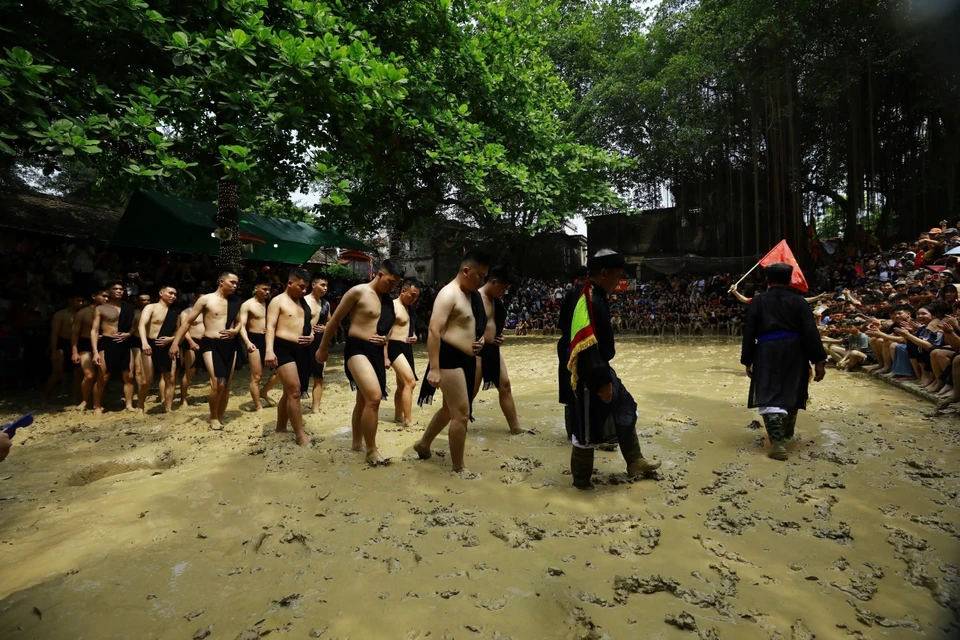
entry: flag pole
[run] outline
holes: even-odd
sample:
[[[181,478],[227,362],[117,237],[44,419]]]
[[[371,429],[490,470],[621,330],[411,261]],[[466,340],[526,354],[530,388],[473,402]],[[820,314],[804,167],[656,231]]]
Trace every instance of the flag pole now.
[[[759,261],[747,272],[733,285],[733,289],[736,289],[742,281],[748,277],[761,263]]]

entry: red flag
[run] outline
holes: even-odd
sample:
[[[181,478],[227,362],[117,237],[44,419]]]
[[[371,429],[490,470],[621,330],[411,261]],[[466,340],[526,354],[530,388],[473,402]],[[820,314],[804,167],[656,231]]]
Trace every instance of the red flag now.
[[[766,268],[771,264],[779,262],[785,263],[791,265],[793,269],[790,286],[803,292],[807,292],[809,287],[800,267],[786,241],[787,240],[783,240],[759,261],[760,265]]]

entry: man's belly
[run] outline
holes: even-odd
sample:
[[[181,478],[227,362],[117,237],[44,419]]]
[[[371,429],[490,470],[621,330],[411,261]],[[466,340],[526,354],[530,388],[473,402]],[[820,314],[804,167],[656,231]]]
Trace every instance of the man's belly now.
[[[453,326],[448,328],[442,337],[443,341],[467,354],[473,355],[473,344],[475,340],[475,333],[473,328],[466,328],[458,326]]]
[[[368,340],[376,334],[377,320],[362,322],[357,322],[351,319],[351,324],[348,333],[349,337],[357,338],[363,340]]]

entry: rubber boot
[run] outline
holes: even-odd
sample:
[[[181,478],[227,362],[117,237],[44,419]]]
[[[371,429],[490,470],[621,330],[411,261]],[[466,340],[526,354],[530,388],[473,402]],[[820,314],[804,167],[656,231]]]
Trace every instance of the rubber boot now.
[[[789,440],[794,439],[796,422],[797,420],[798,412],[795,410],[784,416],[783,422],[785,439]]]
[[[768,456],[772,459],[783,461],[787,460],[789,456],[785,444],[785,439],[786,431],[784,421],[787,416],[783,414],[768,414],[763,416],[764,421],[771,444],[771,446]]]
[[[573,484],[577,489],[586,491],[596,489],[591,480],[594,467],[594,450],[591,448],[584,448],[573,446],[571,456],[571,470],[573,478]]]
[[[634,425],[617,425],[617,434],[621,452],[627,464],[627,476],[631,478],[646,475],[658,469],[662,464],[658,461],[647,460],[643,457],[637,434]]]

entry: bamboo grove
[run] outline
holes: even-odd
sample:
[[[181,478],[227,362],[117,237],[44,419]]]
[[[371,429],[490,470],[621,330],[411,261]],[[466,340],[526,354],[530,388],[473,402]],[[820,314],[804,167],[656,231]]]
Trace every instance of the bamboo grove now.
[[[756,254],[785,236],[794,246],[804,246],[810,225],[834,220],[833,230],[850,235],[862,224],[882,238],[908,237],[945,219],[956,221],[960,208],[957,198],[960,127],[957,48],[952,35],[958,32],[958,13],[926,14],[900,0],[668,0],[648,14],[631,1],[567,3],[550,46],[559,70],[577,94],[577,108],[570,116],[586,140],[626,153],[636,164],[618,186],[639,207],[657,206],[672,198],[677,206],[679,248],[712,250],[715,256]]]

